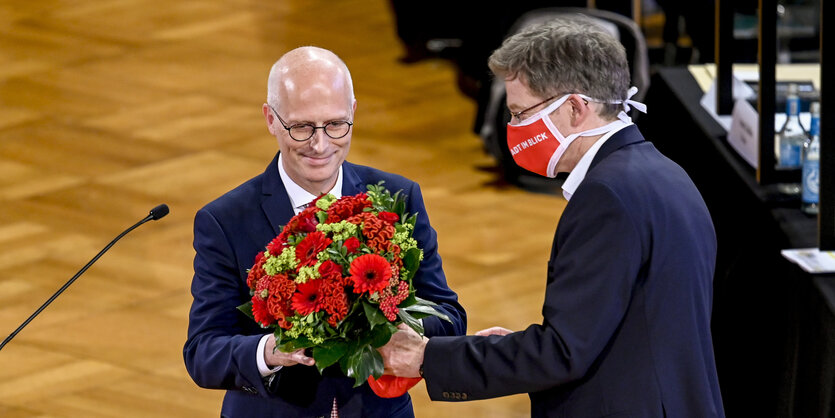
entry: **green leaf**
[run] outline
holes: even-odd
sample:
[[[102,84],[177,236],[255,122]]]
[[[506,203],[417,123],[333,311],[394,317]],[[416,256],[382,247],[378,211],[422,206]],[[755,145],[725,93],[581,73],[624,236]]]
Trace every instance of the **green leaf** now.
[[[364,345],[353,353],[347,356],[347,371],[346,375],[355,379],[354,387],[360,386],[367,381],[368,377],[371,376],[378,378],[382,375],[384,369],[382,357],[377,351],[369,345]]]
[[[408,297],[398,305],[398,308],[404,308],[412,305],[416,303],[417,303],[417,298],[415,294],[414,293],[414,289],[412,288]]]
[[[406,311],[412,314],[419,313],[424,315],[413,315],[417,318],[421,318],[429,316],[435,316],[440,318],[448,322],[453,323],[450,319],[447,314],[442,313],[436,309],[432,306],[419,303],[400,309]]]
[[[404,267],[409,273],[409,277],[407,277],[407,280],[411,280],[415,273],[418,269],[420,262],[420,257],[421,251],[417,248],[411,248],[403,255],[403,259]]]
[[[280,351],[287,353],[295,351],[299,349],[307,348],[312,347],[315,345],[310,339],[305,336],[299,336],[298,338],[291,340],[277,346]]]
[[[413,227],[416,226],[417,217],[417,213],[416,213],[408,217],[404,223],[410,223]]]
[[[367,318],[372,330],[377,325],[388,323],[388,321],[385,316],[376,305],[363,301],[363,306],[366,317]]]
[[[399,309],[398,315],[401,319],[405,323],[418,333],[418,334],[423,335],[424,331],[423,327],[419,320],[413,316],[407,311],[403,309]]]
[[[325,211],[319,211],[321,212],[316,212],[316,215],[318,222],[323,224],[326,222],[328,215],[329,214]]]
[[[252,312],[252,308],[253,304],[252,304],[251,300],[239,306],[236,308],[240,311],[245,315],[250,318],[254,320],[254,316]]]
[[[347,354],[350,344],[344,341],[329,341],[313,349],[312,355],[316,362],[316,366],[321,374],[324,369],[334,364]]]
[[[388,343],[392,335],[398,331],[398,328],[388,321],[384,326],[379,326],[372,330],[370,337],[370,345],[374,348],[379,348]]]

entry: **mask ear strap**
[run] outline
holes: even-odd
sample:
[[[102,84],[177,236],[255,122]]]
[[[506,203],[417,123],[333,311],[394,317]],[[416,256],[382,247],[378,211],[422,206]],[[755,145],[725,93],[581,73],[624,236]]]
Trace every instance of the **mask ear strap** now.
[[[632,121],[628,114],[631,109],[630,105],[642,113],[647,113],[647,106],[643,103],[632,100],[631,99],[638,91],[637,87],[633,86],[627,91],[627,98],[624,100],[620,100],[606,101],[593,99],[583,95],[580,96],[590,101],[614,104],[623,104],[623,110],[617,115],[620,120],[627,123],[631,123]]]

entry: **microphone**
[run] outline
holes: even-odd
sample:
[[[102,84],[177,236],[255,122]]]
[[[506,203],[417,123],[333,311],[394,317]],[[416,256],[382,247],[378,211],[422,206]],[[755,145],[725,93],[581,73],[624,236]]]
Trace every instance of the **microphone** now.
[[[147,216],[143,219],[124,231],[115,238],[56,292],[10,335],[0,345],[0,351],[9,342],[27,325],[74,282],[80,276],[121,238],[133,230],[145,223],[151,220],[158,220],[169,214],[169,209],[166,204],[162,204],[153,208]]]

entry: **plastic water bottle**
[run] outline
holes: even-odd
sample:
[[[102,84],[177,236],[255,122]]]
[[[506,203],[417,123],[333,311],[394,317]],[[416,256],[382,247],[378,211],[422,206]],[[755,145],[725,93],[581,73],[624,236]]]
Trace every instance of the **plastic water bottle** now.
[[[788,87],[788,92],[786,100],[786,120],[782,127],[776,135],[775,141],[778,146],[777,168],[784,169],[796,169],[801,168],[803,144],[810,138],[800,122],[799,113],[800,101],[796,84],[792,83]]]
[[[811,124],[810,131],[811,139],[804,147],[802,171],[802,183],[801,210],[808,214],[818,214],[820,164],[819,160],[820,156],[820,106],[819,102],[813,102],[810,107],[811,119]]]

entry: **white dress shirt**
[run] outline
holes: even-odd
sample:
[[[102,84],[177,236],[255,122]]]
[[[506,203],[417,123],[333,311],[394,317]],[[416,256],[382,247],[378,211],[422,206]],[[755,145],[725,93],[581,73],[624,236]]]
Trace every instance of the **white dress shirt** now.
[[[566,179],[562,186],[564,198],[569,200],[584,179],[587,172],[596,154],[604,143],[614,134],[620,130],[634,123],[630,123],[614,129],[608,132],[595,142],[590,149],[586,152]]]

